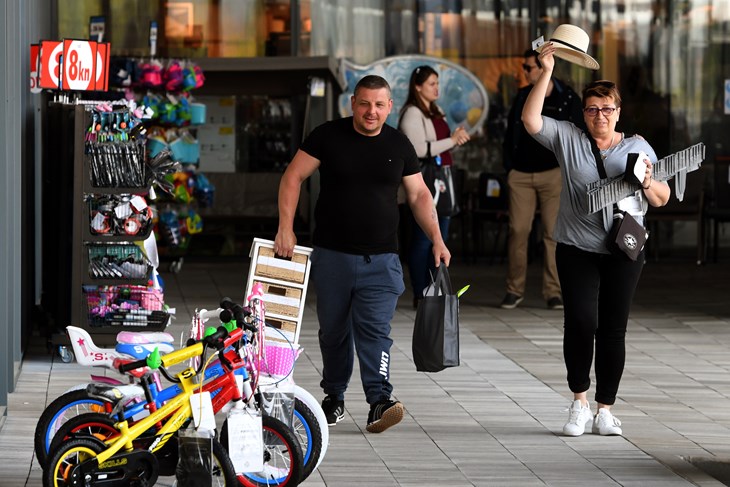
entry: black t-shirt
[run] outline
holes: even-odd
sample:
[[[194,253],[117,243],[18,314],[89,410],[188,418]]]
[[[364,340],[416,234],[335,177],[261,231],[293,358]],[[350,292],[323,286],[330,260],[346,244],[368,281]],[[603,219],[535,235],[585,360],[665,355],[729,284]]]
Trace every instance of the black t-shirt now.
[[[417,173],[420,169],[415,149],[405,135],[388,125],[384,125],[378,136],[365,136],[355,131],[352,116],[327,122],[314,129],[301,145],[301,150],[320,161],[320,191],[315,210],[315,228],[313,238],[314,245],[337,251],[359,255],[367,255],[393,252],[398,253],[398,233],[399,213],[397,203],[397,191],[403,177]]]

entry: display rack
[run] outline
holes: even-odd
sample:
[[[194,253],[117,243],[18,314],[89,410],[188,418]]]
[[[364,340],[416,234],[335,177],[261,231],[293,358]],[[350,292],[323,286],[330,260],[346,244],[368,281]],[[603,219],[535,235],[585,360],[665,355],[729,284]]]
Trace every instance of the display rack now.
[[[64,105],[54,108],[68,111],[74,127],[73,162],[72,223],[70,289],[70,323],[57,323],[62,327],[72,324],[88,331],[97,345],[116,345],[116,335],[122,331],[161,331],[169,325],[170,316],[164,309],[162,292],[146,287],[153,276],[153,268],[142,250],[144,240],[150,237],[151,232],[146,230],[134,235],[102,235],[91,231],[91,223],[89,197],[100,195],[137,195],[146,196],[149,190],[145,177],[140,178],[137,186],[100,183],[92,177],[90,154],[86,146],[86,135],[92,121],[88,107],[81,105]],[[52,344],[62,346],[68,344],[68,340],[62,332],[51,337]],[[142,146],[135,161],[143,174],[147,169]]]
[[[297,347],[298,343],[306,298],[307,287],[311,265],[310,260],[312,249],[307,247],[295,246],[292,258],[284,258],[274,255],[274,241],[254,238],[250,254],[251,260],[246,289],[246,296],[250,295],[255,283],[259,283],[263,286],[264,294],[263,299],[266,311],[266,324],[277,330],[267,334],[267,340],[283,342],[288,342]]]

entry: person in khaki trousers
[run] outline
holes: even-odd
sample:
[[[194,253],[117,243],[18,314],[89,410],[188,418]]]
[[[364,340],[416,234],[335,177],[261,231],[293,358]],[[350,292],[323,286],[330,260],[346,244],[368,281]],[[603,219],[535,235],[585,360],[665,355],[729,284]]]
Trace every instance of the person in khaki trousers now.
[[[506,294],[501,304],[503,309],[514,309],[523,301],[526,286],[528,242],[538,204],[540,209],[543,229],[544,256],[542,278],[542,295],[550,309],[562,309],[563,305],[555,260],[556,244],[552,236],[559,209],[561,186],[561,173],[554,154],[536,142],[526,131],[520,118],[527,97],[542,71],[536,52],[530,49],[525,52],[522,67],[529,85],[519,90],[509,113],[507,130],[503,144],[505,168],[508,172],[509,208],[508,272],[506,282]],[[569,120],[581,128],[585,128],[580,97],[567,85],[554,77],[550,82],[542,114],[558,120]]]

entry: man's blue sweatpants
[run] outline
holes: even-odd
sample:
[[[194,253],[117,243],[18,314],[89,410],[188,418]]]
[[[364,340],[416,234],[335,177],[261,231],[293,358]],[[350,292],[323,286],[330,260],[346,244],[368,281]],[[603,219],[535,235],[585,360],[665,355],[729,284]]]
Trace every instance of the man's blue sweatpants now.
[[[405,289],[401,264],[397,254],[389,253],[366,256],[349,254],[315,247],[311,257],[311,276],[317,297],[317,314],[320,326],[319,339],[323,362],[323,377],[321,384],[325,394],[334,395],[343,400],[354,367],[354,351],[358,356],[363,388],[369,405],[391,397],[392,387],[389,381],[391,338],[390,339],[391,323],[399,297]]]

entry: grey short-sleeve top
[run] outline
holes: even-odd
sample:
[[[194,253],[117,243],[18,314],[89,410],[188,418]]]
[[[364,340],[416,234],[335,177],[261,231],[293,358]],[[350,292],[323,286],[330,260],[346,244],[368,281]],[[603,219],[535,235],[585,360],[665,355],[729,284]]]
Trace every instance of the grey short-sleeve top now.
[[[590,215],[587,210],[587,185],[600,178],[588,136],[571,122],[557,120],[543,116],[543,125],[541,131],[532,136],[541,144],[554,152],[561,168],[562,182],[560,208],[553,234],[554,241],[574,246],[586,251],[600,253],[609,253],[605,245],[609,225],[604,223],[603,211],[598,211]],[[623,173],[626,167],[626,161],[629,153],[645,152],[654,164],[657,159],[656,154],[647,141],[638,136],[626,137],[622,137],[621,141],[605,153],[604,165],[608,177],[613,177]],[[638,199],[638,208],[646,208],[642,191],[638,190],[631,198]],[[630,211],[642,223],[645,210],[637,212]]]

